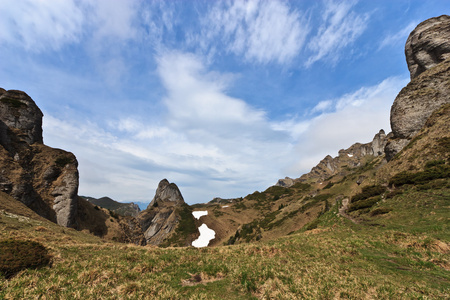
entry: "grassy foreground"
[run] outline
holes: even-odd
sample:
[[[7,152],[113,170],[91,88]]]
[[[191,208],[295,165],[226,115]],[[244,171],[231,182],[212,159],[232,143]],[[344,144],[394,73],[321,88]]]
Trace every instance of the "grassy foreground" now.
[[[60,227],[47,221],[37,221],[0,212],[0,239],[9,238],[31,240],[43,243],[53,257],[51,266],[38,269],[26,269],[9,279],[0,276],[0,299],[225,299],[448,299],[450,294],[450,271],[448,233],[448,215],[441,214],[449,209],[448,190],[444,189],[434,197],[414,190],[395,197],[384,204],[394,209],[391,213],[377,217],[379,226],[355,224],[337,214],[337,205],[322,216],[317,229],[301,232],[269,242],[199,249],[193,248],[171,248],[141,247],[128,244],[110,243],[84,233]],[[412,216],[404,225],[390,222],[389,214],[396,213],[395,205],[399,205],[410,197],[420,198],[425,196],[437,202],[429,207],[424,206],[424,216]],[[428,222],[433,220],[440,224],[430,233]],[[421,225],[419,219],[429,220]],[[400,227],[408,226],[409,230]]]

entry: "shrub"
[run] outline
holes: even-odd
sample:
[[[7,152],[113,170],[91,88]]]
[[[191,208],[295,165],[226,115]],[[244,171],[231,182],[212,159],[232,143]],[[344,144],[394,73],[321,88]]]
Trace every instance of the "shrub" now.
[[[306,191],[310,189],[311,187],[311,185],[306,183],[298,182],[296,183],[292,186],[290,187],[296,189],[303,191]]]
[[[334,184],[333,182],[328,182],[328,184],[322,189],[327,189],[331,188]]]
[[[386,190],[386,188],[382,186],[378,185],[371,185],[373,186],[369,186],[363,187],[361,192],[353,196],[351,200],[352,203],[366,199],[376,196],[377,196],[385,192]]]
[[[2,98],[0,101],[11,106],[15,108],[27,107],[27,105],[19,100],[18,99],[8,98]]]
[[[73,162],[73,159],[71,157],[65,156],[60,156],[55,160],[55,164],[59,167],[62,168],[66,165]]]
[[[427,168],[423,171],[414,173],[402,172],[395,175],[390,179],[389,184],[391,186],[396,185],[394,186],[399,186],[407,184],[422,184],[428,182],[432,180],[443,178],[450,178],[450,166],[445,164],[437,164]]]
[[[40,243],[32,241],[7,239],[9,240],[0,241],[0,273],[6,278],[10,278],[22,270],[30,268],[32,269],[51,265],[51,257],[48,253],[47,249]]]
[[[425,169],[428,169],[433,167],[436,166],[445,164],[445,160],[431,160],[433,161],[428,161],[425,166]]]
[[[380,200],[380,197],[375,197],[367,199],[358,201],[358,202],[350,204],[349,209],[348,207],[348,212],[364,209],[372,207],[375,204]]]
[[[375,209],[370,212],[370,216],[382,215],[383,214],[389,213],[389,212],[393,210],[389,208],[377,208]]]
[[[403,192],[403,190],[397,190],[399,189],[395,190],[391,192],[386,195],[386,199],[390,199],[396,197],[394,196],[401,195]]]

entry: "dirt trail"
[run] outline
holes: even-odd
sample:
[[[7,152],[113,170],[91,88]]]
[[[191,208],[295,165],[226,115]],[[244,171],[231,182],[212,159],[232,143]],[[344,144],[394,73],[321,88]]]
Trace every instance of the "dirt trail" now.
[[[359,223],[357,219],[353,218],[349,215],[346,212],[348,208],[349,204],[349,200],[348,198],[344,198],[342,201],[342,205],[339,209],[339,214],[343,217],[348,219],[354,223],[357,224]]]

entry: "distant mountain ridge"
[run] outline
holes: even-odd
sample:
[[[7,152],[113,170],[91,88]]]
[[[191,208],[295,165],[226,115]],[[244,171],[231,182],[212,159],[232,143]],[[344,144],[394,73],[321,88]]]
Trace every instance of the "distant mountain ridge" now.
[[[116,201],[108,197],[94,198],[95,197],[79,196],[85,199],[89,202],[93,204],[110,210],[120,215],[125,216],[131,216],[136,217],[139,213],[141,211],[138,205],[132,202],[130,203],[124,203]]]

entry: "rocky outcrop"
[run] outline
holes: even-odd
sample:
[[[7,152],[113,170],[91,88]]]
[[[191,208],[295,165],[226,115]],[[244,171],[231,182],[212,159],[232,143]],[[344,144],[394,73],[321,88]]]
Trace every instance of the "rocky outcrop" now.
[[[77,160],[73,154],[59,149],[54,149],[43,144],[42,131],[42,112],[35,103],[26,93],[14,90],[10,91],[0,90],[0,162],[2,166],[0,177],[0,186],[3,191],[20,201],[42,216],[63,226],[76,227],[75,217],[77,204],[78,180]]]
[[[431,68],[450,57],[450,16],[442,15],[442,16],[431,18],[421,23],[410,33],[405,46],[405,53],[409,71],[411,75],[411,79],[415,78],[423,72]]]
[[[405,50],[408,67],[411,73],[411,82],[404,88],[400,92],[392,105],[390,119],[393,137],[388,142],[385,150],[387,160],[390,160],[407,145],[414,135],[418,133],[432,113],[450,101],[450,17],[445,15],[436,18],[432,18],[421,23],[411,33],[406,43]]]
[[[285,187],[289,187],[298,182],[304,182],[309,180],[313,180],[318,182],[322,182],[335,175],[339,174],[344,176],[347,171],[358,167],[362,167],[368,160],[371,157],[376,157],[384,155],[384,151],[388,138],[384,130],[381,129],[373,138],[372,142],[364,144],[356,143],[347,149],[340,149],[337,157],[326,156],[319,164],[312,168],[310,172],[301,176],[300,178],[296,179],[287,178],[279,180],[276,185]]]
[[[158,186],[154,197],[148,207],[156,207],[162,205],[179,205],[184,203],[184,200],[176,184],[174,183],[169,183],[168,179],[164,179],[160,181]]]
[[[167,179],[163,179],[159,184],[154,197],[147,209],[141,212],[138,217],[142,228],[144,232],[144,236],[148,244],[156,245],[160,245],[164,242],[167,242],[169,238],[174,237],[180,223],[187,227],[193,227],[186,224],[196,224],[192,214],[192,210],[185,202],[176,184],[170,183]],[[184,232],[184,236],[174,238],[170,244],[176,243],[180,245],[188,246],[198,234],[198,230],[194,226],[195,232],[189,232],[185,227],[178,231]]]
[[[43,114],[33,100],[25,93],[21,91],[13,90],[6,91],[0,88],[0,144],[4,147],[9,150],[12,146],[13,141],[10,139],[14,139],[14,142],[22,142],[30,145],[36,143],[43,143],[42,132],[42,120]]]

